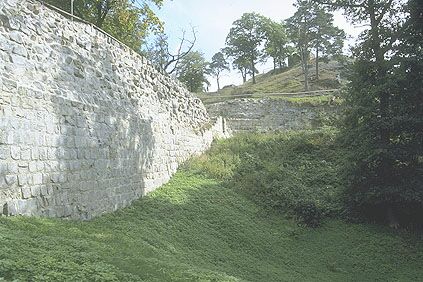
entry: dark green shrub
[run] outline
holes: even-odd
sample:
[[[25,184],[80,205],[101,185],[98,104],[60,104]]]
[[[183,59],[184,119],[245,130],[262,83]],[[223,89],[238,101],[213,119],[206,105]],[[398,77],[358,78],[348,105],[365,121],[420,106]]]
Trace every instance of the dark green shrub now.
[[[298,217],[301,222],[310,227],[315,227],[313,228],[320,226],[322,220],[324,216],[322,210],[316,206],[316,204],[312,202],[307,202],[301,201],[296,204],[296,205],[294,209],[295,215]]]
[[[342,187],[339,175],[340,160],[343,156],[342,149],[335,144],[336,131],[326,129],[326,130],[295,132],[288,132],[272,134],[242,134],[228,140],[219,141],[203,156],[194,159],[187,164],[190,169],[223,181],[231,187],[235,187],[265,206],[277,210],[294,217],[307,226],[316,227],[324,217],[340,215],[342,208],[342,202],[340,197],[342,193]]]

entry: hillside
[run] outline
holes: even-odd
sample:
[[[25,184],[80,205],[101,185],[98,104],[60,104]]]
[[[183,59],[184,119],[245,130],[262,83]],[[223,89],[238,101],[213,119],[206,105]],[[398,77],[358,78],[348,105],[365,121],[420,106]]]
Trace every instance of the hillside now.
[[[276,74],[272,71],[262,74],[257,75],[256,80],[256,84],[253,84],[251,79],[239,86],[230,86],[224,87],[218,92],[200,93],[196,95],[200,98],[206,103],[234,98],[239,95],[242,97],[261,97],[274,96],[268,94],[277,93],[298,93],[304,91],[304,76],[300,65],[296,65],[290,68],[287,68]],[[315,79],[314,61],[310,61],[310,91],[320,90],[335,89],[340,88],[342,82],[338,81],[337,77],[344,68],[342,64],[336,61],[322,62],[319,63],[319,80]]]
[[[87,222],[17,217],[8,218],[0,217],[0,280],[15,281],[299,281],[418,281],[422,276],[423,243],[421,236],[372,225],[346,223],[331,215],[340,208],[327,203],[337,203],[340,186],[337,177],[338,162],[343,153],[333,142],[333,132],[305,132],[268,135],[245,135],[219,142],[206,154],[194,159],[167,184],[148,196],[135,202],[132,206]],[[325,218],[318,229],[307,227],[282,213],[283,203],[290,203],[296,197],[284,201],[273,201],[268,196],[281,187],[292,187],[308,200],[325,210]],[[255,187],[257,181],[267,186]],[[290,189],[275,194],[280,197]],[[321,193],[314,193],[318,188]]]

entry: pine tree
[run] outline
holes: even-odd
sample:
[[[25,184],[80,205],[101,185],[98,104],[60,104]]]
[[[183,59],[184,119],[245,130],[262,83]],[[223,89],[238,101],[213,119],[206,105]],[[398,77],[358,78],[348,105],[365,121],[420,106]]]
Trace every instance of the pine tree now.
[[[325,10],[323,6],[311,0],[297,0],[296,4],[297,10],[293,16],[287,20],[287,26],[290,37],[297,49],[301,59],[301,63],[304,76],[304,85],[305,91],[309,91],[309,79],[310,81],[309,68],[310,54],[314,48],[316,57],[316,79],[319,79],[319,71],[318,66],[319,54],[330,55],[340,54],[342,52],[343,42],[345,35],[343,31],[333,25],[333,16]]]

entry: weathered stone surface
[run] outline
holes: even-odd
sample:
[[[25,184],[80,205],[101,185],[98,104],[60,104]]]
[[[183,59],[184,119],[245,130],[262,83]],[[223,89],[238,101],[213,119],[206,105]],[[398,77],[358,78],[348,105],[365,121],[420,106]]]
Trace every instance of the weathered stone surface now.
[[[9,0],[1,2],[0,15],[0,52],[0,213],[64,217],[87,219],[128,205],[134,200],[168,181],[180,163],[208,148],[214,136],[219,134],[224,136],[222,119],[218,119],[211,128],[211,121],[201,101],[193,96],[178,82],[166,75],[160,73],[143,58],[107,36],[80,22],[69,20],[33,0],[21,1]]]
[[[281,130],[289,130],[308,129],[319,125],[319,115],[325,115],[339,111],[339,107],[325,106],[304,106],[295,104],[282,99],[267,98],[261,99],[243,98],[220,102],[206,105],[208,111],[211,117],[221,116],[225,118],[229,128],[235,132],[253,131],[263,132]]]

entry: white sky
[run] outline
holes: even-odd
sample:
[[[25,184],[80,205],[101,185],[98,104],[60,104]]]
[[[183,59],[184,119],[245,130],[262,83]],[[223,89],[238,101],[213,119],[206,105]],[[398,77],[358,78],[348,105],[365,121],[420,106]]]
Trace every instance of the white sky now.
[[[210,61],[213,55],[225,46],[225,39],[231,27],[233,22],[241,17],[243,13],[250,12],[255,12],[270,18],[276,21],[280,21],[288,18],[294,14],[296,10],[293,5],[294,0],[171,0],[165,0],[163,7],[156,12],[160,19],[165,22],[165,32],[169,37],[169,41],[171,47],[176,45],[183,29],[187,30],[187,36],[189,33],[191,25],[195,27],[197,31],[197,41],[194,48],[204,53],[206,60]],[[356,37],[361,29],[356,29],[346,22],[341,14],[337,13],[335,16],[335,25],[341,28],[349,35]],[[231,71],[231,73],[225,73],[221,80],[220,86],[231,84],[238,84],[242,83],[241,75],[235,71]],[[260,72],[267,71],[273,68],[271,62],[258,67]],[[218,89],[213,78],[209,78],[211,85],[210,92]]]

